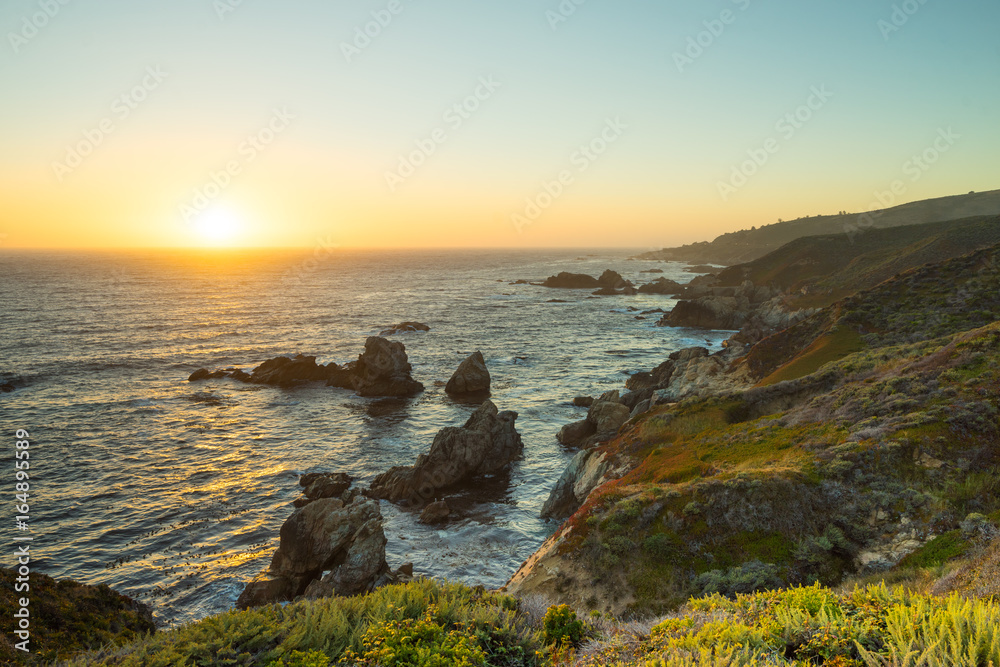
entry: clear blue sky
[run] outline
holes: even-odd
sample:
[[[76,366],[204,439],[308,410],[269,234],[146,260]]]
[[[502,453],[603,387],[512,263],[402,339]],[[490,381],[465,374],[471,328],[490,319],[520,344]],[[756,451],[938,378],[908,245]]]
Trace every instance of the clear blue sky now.
[[[4,129],[0,153],[0,228],[12,245],[184,245],[187,220],[178,212],[226,161],[241,160],[241,172],[214,203],[238,218],[247,243],[304,244],[329,233],[346,245],[669,245],[797,215],[864,209],[876,192],[903,178],[907,200],[1000,187],[1000,38],[1000,4],[995,0],[828,1],[754,0],[696,2],[585,0],[567,20],[551,25],[559,0],[399,0],[400,11],[349,63],[342,49],[390,0],[345,2],[244,0],[232,11],[219,11],[237,0],[68,0],[31,38],[22,29],[48,0],[5,0],[0,8],[0,123]],[[288,110],[296,119],[249,165],[237,147],[267,125],[275,108]],[[387,186],[387,174],[437,127],[447,136],[397,190]],[[104,118],[112,118],[115,130],[63,179],[55,165]],[[518,232],[511,223],[561,170],[573,175],[560,197]],[[151,66],[168,74],[125,119],[112,112],[112,102],[142,82]],[[909,157],[931,148],[943,127],[961,136],[917,179],[903,173]],[[443,114],[475,91],[482,76],[500,84],[459,127],[449,126]],[[573,155],[616,117],[626,129],[583,171]],[[772,138],[779,148],[733,193],[720,195],[720,183],[732,183],[732,171]],[[777,120],[806,103],[814,86],[832,93],[789,138],[775,128]],[[730,21],[681,72],[674,57],[726,10]],[[886,38],[895,5],[918,9]]]

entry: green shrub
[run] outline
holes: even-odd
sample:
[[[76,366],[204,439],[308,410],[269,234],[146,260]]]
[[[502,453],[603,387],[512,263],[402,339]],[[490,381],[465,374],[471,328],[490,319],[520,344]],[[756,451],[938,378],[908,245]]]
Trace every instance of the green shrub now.
[[[566,604],[549,607],[544,617],[543,622],[544,639],[546,644],[551,645],[569,644],[574,645],[578,644],[582,639],[584,627],[582,622],[578,620],[576,612]]]

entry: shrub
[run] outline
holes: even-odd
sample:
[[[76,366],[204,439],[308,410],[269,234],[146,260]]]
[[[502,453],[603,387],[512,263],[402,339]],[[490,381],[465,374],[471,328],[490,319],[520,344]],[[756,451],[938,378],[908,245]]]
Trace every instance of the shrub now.
[[[725,571],[715,570],[700,575],[696,581],[696,587],[705,594],[717,593],[725,596],[734,597],[739,594],[746,594],[781,586],[783,582],[778,575],[778,566],[755,560],[729,569]]]
[[[430,605],[421,619],[388,620],[368,627],[362,642],[366,650],[359,657],[349,653],[344,656],[345,660],[359,659],[385,667],[446,667],[452,665],[463,667],[485,666],[486,658],[475,637],[461,628],[449,630],[436,621],[437,606]]]
[[[553,645],[565,644],[576,645],[582,640],[584,625],[577,617],[577,613],[566,604],[549,607],[543,620],[544,639],[546,644]]]

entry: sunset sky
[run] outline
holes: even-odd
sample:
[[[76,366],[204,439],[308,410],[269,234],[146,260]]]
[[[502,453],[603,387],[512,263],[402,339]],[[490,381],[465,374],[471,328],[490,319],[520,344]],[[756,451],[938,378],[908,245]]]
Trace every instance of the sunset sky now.
[[[5,0],[0,6],[0,128],[0,238],[4,247],[309,246],[321,239],[343,246],[666,246],[711,238],[726,231],[807,215],[863,210],[897,178],[907,183],[901,202],[1000,187],[1000,39],[1000,4],[994,0],[813,0],[666,2],[662,0],[388,0],[335,2],[258,0]],[[924,153],[934,164],[912,161]]]

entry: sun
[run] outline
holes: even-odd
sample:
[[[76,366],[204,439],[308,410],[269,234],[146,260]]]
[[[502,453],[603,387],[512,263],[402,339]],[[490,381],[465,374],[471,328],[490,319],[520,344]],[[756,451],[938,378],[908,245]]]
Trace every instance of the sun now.
[[[194,222],[194,228],[204,244],[216,246],[230,245],[236,241],[245,228],[245,224],[241,217],[230,209],[223,207],[217,207],[206,210]]]

